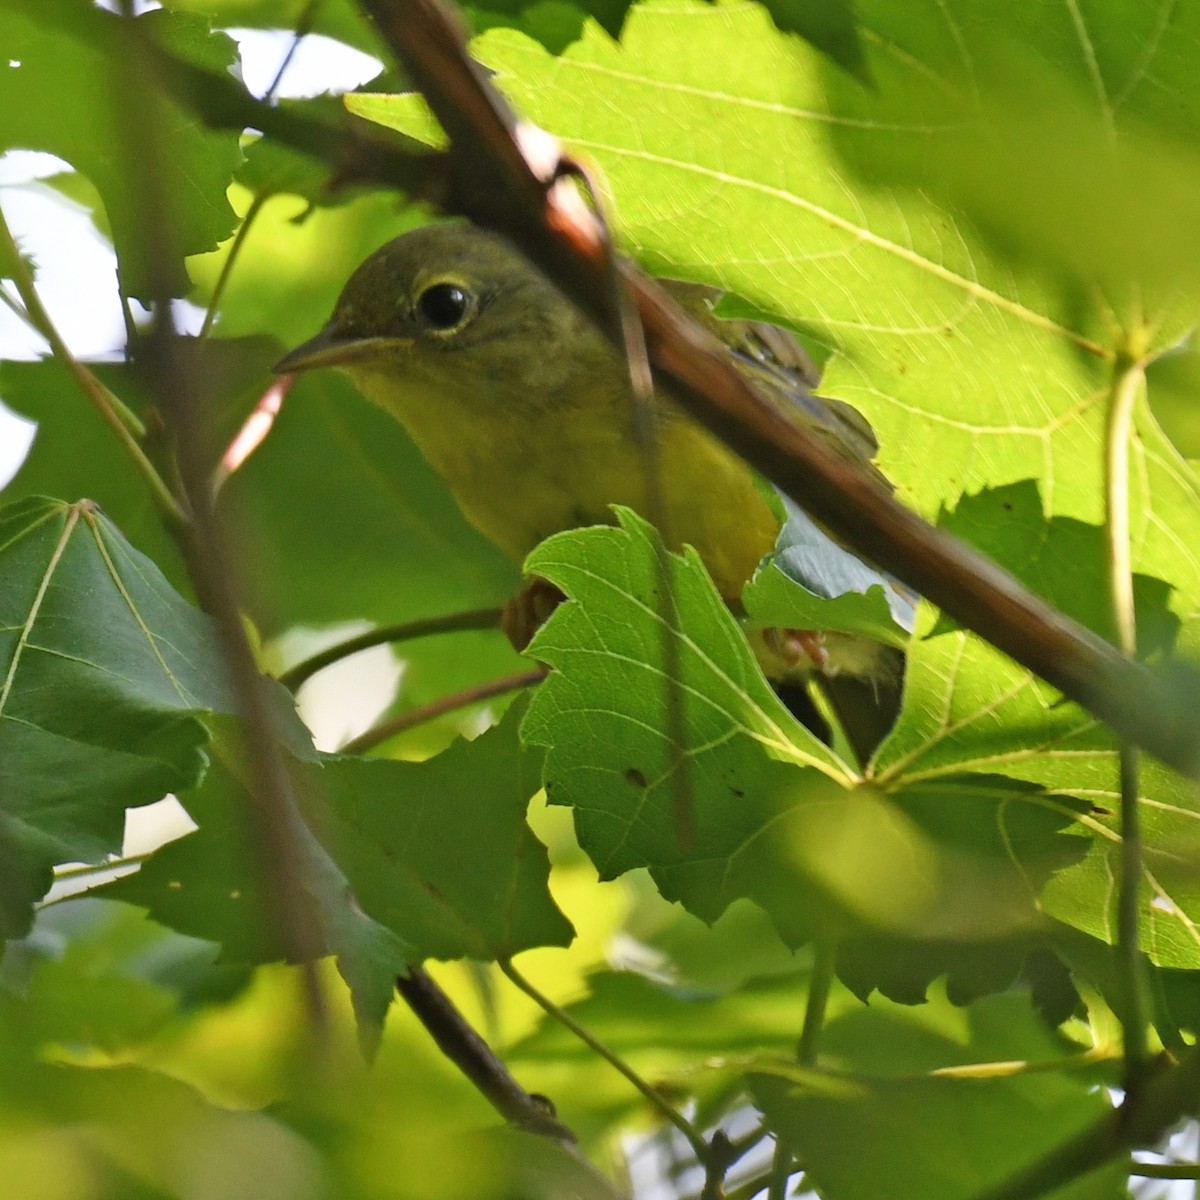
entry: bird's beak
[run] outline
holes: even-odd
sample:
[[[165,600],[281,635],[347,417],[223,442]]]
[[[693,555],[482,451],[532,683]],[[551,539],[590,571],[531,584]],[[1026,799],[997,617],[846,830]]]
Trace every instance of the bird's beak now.
[[[288,353],[273,366],[272,371],[277,374],[290,374],[328,366],[342,366],[374,356],[390,339],[376,337],[358,338],[349,335],[335,322],[330,322],[315,336]]]

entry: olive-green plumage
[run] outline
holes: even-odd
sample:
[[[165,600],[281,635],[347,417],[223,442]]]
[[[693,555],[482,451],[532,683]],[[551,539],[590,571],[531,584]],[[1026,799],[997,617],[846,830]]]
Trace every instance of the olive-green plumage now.
[[[520,560],[544,537],[564,529],[613,521],[610,505],[622,503],[648,516],[646,457],[634,433],[634,410],[625,363],[594,325],[522,256],[498,237],[466,224],[424,227],[397,238],[367,259],[348,282],[324,331],[280,361],[276,369],[285,373],[329,364],[343,368],[366,395],[396,415],[449,486],[467,518],[505,551]],[[659,398],[658,471],[669,539],[695,546],[724,597],[735,603],[753,570],[774,545],[779,522],[744,463],[669,400]],[[695,285],[667,284],[681,302],[735,350],[770,399],[865,463],[875,448],[869,428],[848,406],[815,398],[807,391],[811,368],[795,340],[774,326],[713,318],[711,307],[719,293]]]

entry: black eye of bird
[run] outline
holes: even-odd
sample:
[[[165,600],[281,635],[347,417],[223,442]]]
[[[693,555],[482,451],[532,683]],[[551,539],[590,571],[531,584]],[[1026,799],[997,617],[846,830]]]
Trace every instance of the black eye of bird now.
[[[416,310],[423,322],[432,329],[444,331],[452,330],[463,321],[469,307],[468,294],[458,285],[447,282],[430,285],[416,299]]]

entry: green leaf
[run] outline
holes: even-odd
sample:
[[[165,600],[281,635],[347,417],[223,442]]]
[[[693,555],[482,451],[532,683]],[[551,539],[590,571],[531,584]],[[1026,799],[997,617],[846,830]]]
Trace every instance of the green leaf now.
[[[248,589],[265,632],[274,633],[291,624],[318,624],[367,618],[382,625],[462,608],[500,604],[518,590],[520,577],[515,566],[465,522],[450,496],[394,418],[357,395],[347,381],[328,373],[324,379],[302,380],[292,392],[266,443],[227,484],[220,501],[228,520],[255,538],[256,553],[245,563]],[[501,646],[501,662],[512,660]]]
[[[0,829],[4,884],[0,891],[0,925],[7,936],[18,936],[29,927],[30,904],[48,889],[53,864],[75,860],[94,861],[120,848],[125,808],[157,800],[164,792],[192,787],[204,772],[206,734],[197,714],[233,710],[218,644],[209,621],[174,593],[154,564],[134,550],[93,504],[33,499],[0,510]]]
[[[574,932],[551,898],[547,886],[549,866],[545,851],[524,822],[529,799],[540,788],[540,754],[522,749],[518,737],[520,705],[497,726],[470,742],[459,741],[427,763],[345,758],[328,761],[320,782],[324,794],[305,807],[314,832],[346,875],[363,910],[409,942],[420,957],[494,959],[536,946],[569,944]]]
[[[499,727],[422,764],[379,759],[334,758],[294,768],[294,785],[308,827],[296,817],[293,832],[299,861],[284,864],[298,879],[305,909],[292,920],[314,934],[314,952],[337,954],[338,969],[350,987],[363,1044],[370,1053],[376,1047],[398,972],[422,958],[494,958],[534,946],[568,944],[572,931],[547,892],[548,861],[523,819],[528,800],[538,786],[538,756],[519,750],[516,717],[508,717]],[[280,927],[242,769],[221,756],[200,787],[180,797],[200,829],[157,850],[137,872],[98,889],[100,894],[144,906],[156,920],[187,935],[219,942],[224,962],[261,963],[283,959],[290,949]]]
[[[1022,808],[1060,814],[1066,836],[1080,843],[1052,875],[1038,875],[1035,890],[1039,911],[1111,943],[1115,938],[1113,879],[1119,874],[1118,772],[1113,738],[1088,714],[978,639],[928,614],[908,656],[905,709],[873,765],[876,779],[899,806],[909,807],[908,797],[932,786],[956,789],[976,772],[1002,771],[1008,777],[1037,785],[1027,796],[1015,791],[1001,812]],[[964,499],[944,524],[1005,558],[1031,587],[1084,623],[1102,632],[1108,627],[1105,552],[1101,529],[1063,518],[1046,521],[1036,487],[1027,483]],[[1144,759],[1141,786],[1145,850],[1143,903],[1140,908],[1143,944],[1156,964],[1176,967],[1200,967],[1198,874],[1192,866],[1200,827],[1200,802],[1195,785]],[[1138,575],[1134,580],[1141,650],[1153,659],[1164,656],[1180,628],[1162,581]],[[991,821],[992,805],[987,802],[978,820]],[[1029,868],[1014,842],[1013,862]],[[968,786],[963,797],[986,795]]]
[[[529,652],[556,669],[535,694],[522,731],[527,740],[547,747],[546,784],[550,802],[573,804],[580,841],[606,879],[637,866],[649,866],[667,898],[680,898],[696,913],[712,921],[733,897],[718,895],[722,866],[712,856],[729,853],[762,824],[781,790],[819,785],[819,771],[794,772],[801,763],[849,783],[847,768],[788,714],[758,670],[744,638],[694,553],[664,555],[650,526],[627,510],[618,509],[619,529],[599,527],[558,535],[543,543],[527,560],[526,570],[559,586],[574,602],[561,606],[538,634]],[[678,688],[683,741],[680,767],[688,798],[687,816],[675,809],[672,781],[677,764],[669,746],[668,689]],[[662,572],[669,578],[674,616],[663,617]],[[666,655],[667,638],[672,640],[674,663]]]
[[[123,20],[82,0],[20,0],[0,11],[0,39],[10,64],[0,75],[0,148],[40,150],[59,156],[89,178],[104,200],[126,296],[147,297],[153,294],[153,280],[169,269],[175,294],[183,294],[189,285],[180,261],[151,263],[145,221],[157,219],[147,207],[132,160],[130,105],[142,105],[161,136],[163,154],[154,165],[156,183],[169,209],[174,252],[181,257],[213,248],[233,231],[236,217],[224,194],[241,159],[236,132],[210,132],[164,97],[144,90],[133,98],[129,82],[128,56],[136,51]],[[136,18],[142,30],[174,51],[215,71],[226,71],[236,62],[236,48],[229,37],[210,33],[206,22],[185,14],[157,10]]]
[[[836,147],[864,181],[921,190],[964,213],[1000,253],[1064,283],[1101,286],[1109,302],[1154,326],[1181,283],[1187,293],[1188,325],[1194,322],[1199,255],[1188,231],[1198,228],[1200,92],[1192,65],[1200,18],[1186,5],[1166,18],[1152,8],[1110,3],[1023,6],[1019,13],[1001,0],[916,7],[901,0],[862,0],[859,20],[892,51],[871,56],[876,90],[868,114],[879,127],[920,131],[916,136],[886,138],[843,127],[830,129]],[[857,94],[831,78],[833,106],[867,115]],[[1173,340],[1166,328],[1151,331],[1158,346]]]
[[[788,715],[757,669],[742,634],[694,556],[663,556],[648,524],[619,509],[620,528],[593,528],[551,538],[528,559],[527,570],[558,585],[569,597],[538,635],[530,652],[556,669],[534,696],[524,727],[525,738],[547,747],[546,786],[551,802],[573,805],[579,840],[606,879],[638,866],[649,867],[664,896],[711,922],[739,895],[765,907],[788,944],[803,942],[816,929],[854,931],[865,925],[909,936],[992,939],[1034,921],[1036,890],[1051,871],[1083,853],[1073,838],[1060,834],[1071,814],[1038,804],[1039,787],[993,776],[977,775],[887,790],[860,779]],[[669,752],[671,685],[678,689],[680,758]],[[662,569],[670,574],[674,616],[660,613]]]
[[[840,1070],[828,1075],[780,1066],[778,1073],[750,1075],[751,1092],[772,1125],[803,1162],[808,1180],[828,1200],[875,1200],[885,1179],[888,1198],[904,1200],[969,1200],[1111,1110],[1093,1075],[1076,1070],[1021,1073],[1022,1064],[1068,1065],[1064,1044],[1041,1027],[1023,996],[992,997],[973,1006],[954,1024],[935,1031],[882,1003],[847,1013],[829,1025],[822,1040],[823,1052]],[[1125,1192],[1125,1164],[1118,1161],[1052,1194],[1059,1200],[1108,1200]],[[974,1077],[938,1077],[924,1072],[992,1060],[1017,1067],[1010,1076],[984,1069]]]
[[[264,854],[283,852],[264,845],[241,764],[224,749],[228,736],[216,745],[220,753],[201,785],[180,797],[199,830],[160,847],[135,872],[94,890],[94,894],[142,906],[158,922],[189,936],[219,943],[222,963],[258,964],[286,959],[295,948],[281,922]],[[411,961],[412,952],[401,937],[366,916],[356,903],[345,878],[294,812],[290,818],[294,854],[282,866],[292,874],[303,911],[289,915],[288,925],[310,933],[314,954],[336,954],[338,968],[350,989],[364,1052],[374,1053],[393,994],[395,976]],[[310,764],[293,768],[301,786],[320,787],[320,769]]]

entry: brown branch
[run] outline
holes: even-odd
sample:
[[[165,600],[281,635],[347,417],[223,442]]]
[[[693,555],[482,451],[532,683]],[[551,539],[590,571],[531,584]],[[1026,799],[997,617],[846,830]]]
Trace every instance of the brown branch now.
[[[489,681],[443,697],[378,724],[345,744],[338,753],[347,754],[362,754],[401,733],[443,715],[479,702],[532,686],[542,680],[546,673],[544,668],[539,667]]]
[[[470,630],[499,629],[504,611],[499,608],[480,608],[379,627],[331,646],[294,665],[278,676],[279,682],[290,691],[296,692],[301,685],[318,672],[338,661],[367,649],[383,644],[396,643],[438,634]]]
[[[324,1024],[324,1004],[315,962],[323,947],[305,919],[301,846],[298,839],[299,818],[287,765],[274,732],[268,681],[259,671],[243,623],[235,577],[235,556],[211,506],[206,460],[199,448],[206,444],[204,383],[191,360],[184,356],[171,314],[173,272],[176,265],[175,213],[165,193],[157,166],[165,160],[167,134],[157,108],[140,100],[152,85],[160,84],[153,46],[127,3],[121,23],[126,53],[126,80],[116,94],[128,143],[126,160],[137,167],[136,189],[143,206],[143,227],[154,316],[150,332],[139,347],[136,361],[174,448],[187,523],[173,529],[202,608],[213,618],[243,728],[243,748],[248,776],[249,814],[270,908],[267,918],[279,929],[287,960],[301,963],[310,1020],[319,1030]]]
[[[490,1047],[469,1024],[434,980],[420,967],[415,966],[396,980],[397,990],[440,1049],[462,1072],[504,1119],[527,1132],[550,1136],[566,1144],[575,1144],[576,1135],[554,1115],[550,1103],[524,1090]]]

